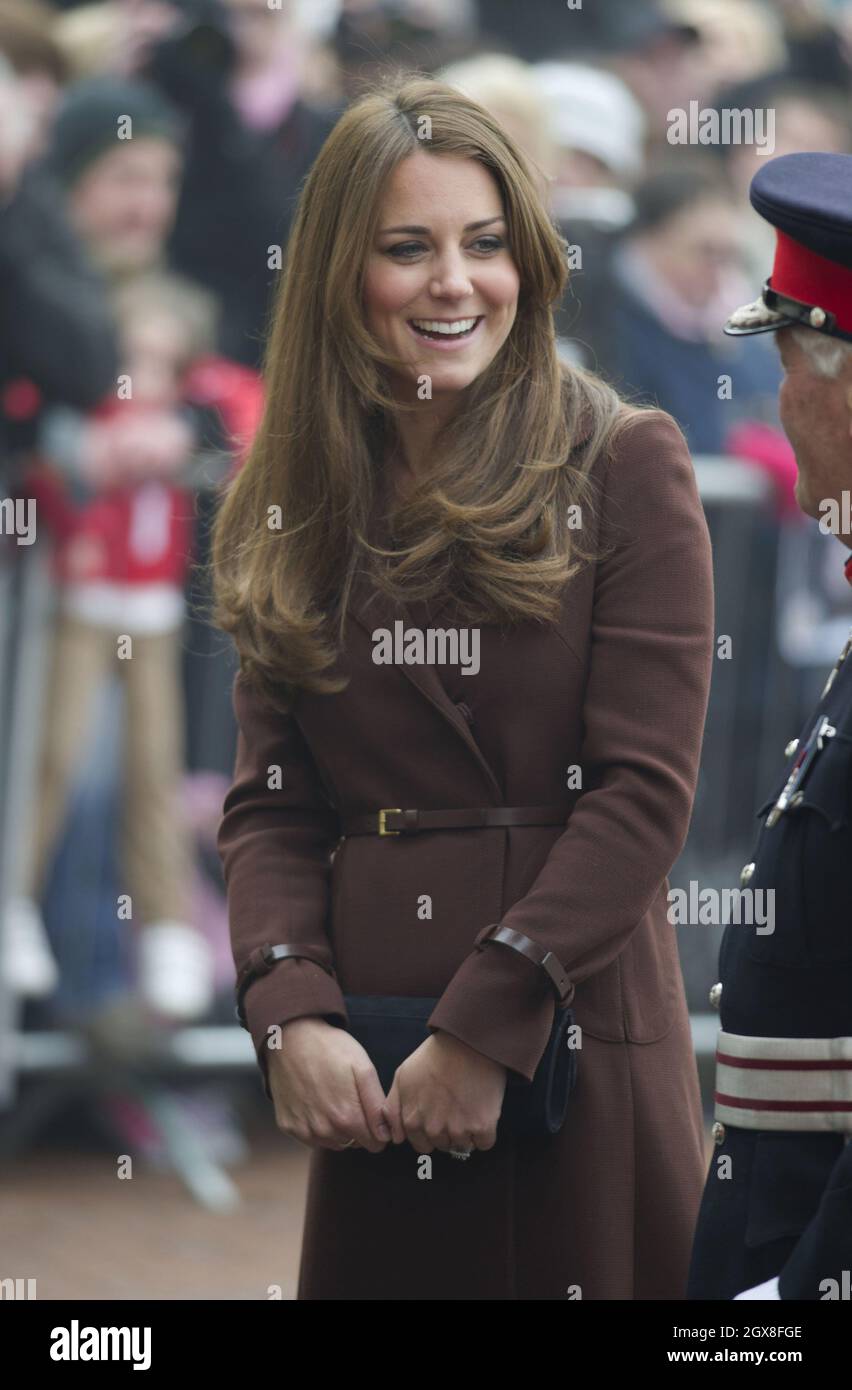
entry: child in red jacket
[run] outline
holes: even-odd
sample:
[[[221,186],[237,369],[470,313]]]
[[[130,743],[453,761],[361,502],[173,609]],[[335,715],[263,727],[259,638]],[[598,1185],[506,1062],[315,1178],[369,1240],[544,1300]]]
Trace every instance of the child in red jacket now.
[[[121,675],[125,696],[122,862],[123,889],[116,914],[134,923],[141,998],[158,1013],[183,1020],[204,1014],[212,1002],[212,965],[207,945],[188,922],[192,866],[190,834],[179,812],[180,780],[184,770],[181,638],[194,523],[193,493],[184,480],[198,453],[198,409],[216,407],[240,460],[260,413],[260,383],[256,373],[203,353],[213,334],[209,296],[179,277],[157,272],[128,280],[113,293],[124,359],[115,394],[85,419],[69,411],[55,412],[45,431],[46,466],[30,478],[27,489],[55,538],[54,565],[58,586],[57,616],[29,870],[16,910],[34,923],[64,818],[83,737],[101,680],[112,670]]]

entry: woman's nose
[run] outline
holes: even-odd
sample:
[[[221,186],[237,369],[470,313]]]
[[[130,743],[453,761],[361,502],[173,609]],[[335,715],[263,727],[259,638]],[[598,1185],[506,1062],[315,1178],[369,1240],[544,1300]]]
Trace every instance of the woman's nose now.
[[[473,294],[473,287],[463,266],[457,258],[451,258],[438,267],[430,285],[431,292],[437,297],[454,298],[462,298]]]

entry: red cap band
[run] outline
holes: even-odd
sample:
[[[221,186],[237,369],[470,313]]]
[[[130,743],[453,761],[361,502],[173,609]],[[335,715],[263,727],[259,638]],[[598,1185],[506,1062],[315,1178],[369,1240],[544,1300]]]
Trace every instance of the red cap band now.
[[[809,305],[821,307],[835,315],[838,329],[852,333],[852,270],[810,250],[776,228],[776,252],[770,284],[772,290]]]

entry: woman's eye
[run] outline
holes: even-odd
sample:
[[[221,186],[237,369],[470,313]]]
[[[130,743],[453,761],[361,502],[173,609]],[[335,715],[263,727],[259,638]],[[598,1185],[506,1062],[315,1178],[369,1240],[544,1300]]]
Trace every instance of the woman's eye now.
[[[387,254],[399,259],[407,259],[417,254],[424,249],[423,244],[415,242],[410,242],[406,243],[400,243],[387,248]]]
[[[386,254],[399,260],[412,259],[427,249],[423,243],[417,242],[407,242],[394,245],[386,249]],[[492,254],[504,248],[506,243],[503,238],[493,235],[487,235],[478,238],[471,244],[471,248],[481,253]]]

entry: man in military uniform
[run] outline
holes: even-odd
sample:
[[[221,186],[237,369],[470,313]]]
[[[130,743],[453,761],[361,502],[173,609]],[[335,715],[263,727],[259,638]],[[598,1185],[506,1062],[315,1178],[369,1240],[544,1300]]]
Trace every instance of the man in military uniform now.
[[[818,1299],[852,1297],[852,902],[852,632],[800,737],[789,744],[776,787],[760,812],[762,823],[755,852],[740,876],[743,888],[774,890],[774,931],[758,934],[753,927],[731,924],[725,930],[711,1003],[721,1011],[716,1066],[714,1150],[699,1217],[688,1289],[689,1299]],[[798,463],[797,500],[804,513],[821,519],[848,551],[852,544],[852,156],[803,152],[769,160],[751,182],[751,204],[777,231],[773,271],[757,301],[734,312],[724,329],[732,334],[774,331],[785,372],[779,410]],[[846,557],[845,574],[852,585],[852,558]]]

